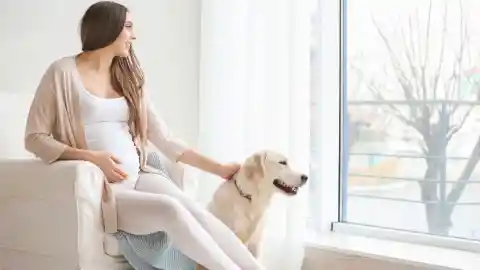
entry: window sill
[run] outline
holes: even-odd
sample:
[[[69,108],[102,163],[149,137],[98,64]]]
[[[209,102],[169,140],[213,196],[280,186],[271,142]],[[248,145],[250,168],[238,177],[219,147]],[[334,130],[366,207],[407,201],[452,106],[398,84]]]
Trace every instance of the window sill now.
[[[330,232],[319,235],[315,235],[307,240],[307,247],[306,260],[310,256],[318,258],[321,252],[331,252],[344,255],[344,257],[348,257],[353,256],[359,258],[366,259],[366,265],[368,261],[375,261],[385,265],[385,263],[403,269],[460,269],[464,270],[471,269],[478,269],[480,264],[480,254],[476,253],[445,248],[434,247],[416,244],[397,242],[398,241],[376,239],[362,236],[357,236],[334,232]],[[362,269],[360,265],[359,268],[350,268],[353,269]],[[337,264],[339,259],[337,255]],[[409,268],[401,268],[402,266]]]

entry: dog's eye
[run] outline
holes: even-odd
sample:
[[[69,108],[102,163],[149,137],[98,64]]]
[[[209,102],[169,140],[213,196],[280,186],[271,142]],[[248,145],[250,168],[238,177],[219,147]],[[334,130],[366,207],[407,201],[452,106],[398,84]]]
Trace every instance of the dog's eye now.
[[[279,161],[279,164],[286,165],[287,165],[287,161]]]

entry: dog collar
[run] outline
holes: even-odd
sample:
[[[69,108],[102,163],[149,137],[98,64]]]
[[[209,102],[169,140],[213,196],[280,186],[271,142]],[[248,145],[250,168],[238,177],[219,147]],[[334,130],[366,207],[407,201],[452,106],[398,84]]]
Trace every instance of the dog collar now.
[[[237,190],[241,196],[245,198],[250,202],[251,202],[252,198],[253,197],[249,194],[247,194],[241,190],[241,189],[238,185],[236,180],[235,178],[234,182]]]

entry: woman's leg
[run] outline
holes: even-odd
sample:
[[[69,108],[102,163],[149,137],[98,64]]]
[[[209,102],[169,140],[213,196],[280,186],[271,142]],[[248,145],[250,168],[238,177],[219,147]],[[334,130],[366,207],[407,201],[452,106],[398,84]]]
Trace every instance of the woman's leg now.
[[[177,186],[171,180],[160,175],[149,173],[141,173],[138,180],[135,188],[140,191],[162,194],[168,195],[176,199],[187,208],[187,209],[211,236],[229,257],[244,270],[254,270],[263,269],[259,263],[240,240],[227,226],[208,211],[190,198]]]
[[[172,240],[173,244],[183,253],[207,268],[213,270],[241,270],[221,249],[184,206],[175,199],[170,196],[143,192],[132,190],[116,190],[116,198],[119,229],[134,234],[146,234],[158,231],[165,231]]]

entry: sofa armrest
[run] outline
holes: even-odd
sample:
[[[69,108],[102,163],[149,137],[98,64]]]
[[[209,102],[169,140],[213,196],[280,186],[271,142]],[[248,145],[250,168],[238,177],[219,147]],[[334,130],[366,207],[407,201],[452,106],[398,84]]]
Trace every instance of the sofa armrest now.
[[[26,160],[0,160],[0,248],[23,251],[58,258],[65,262],[80,265],[94,257],[99,252],[103,252],[103,229],[101,211],[101,204],[104,176],[100,169],[89,162],[77,161],[59,161],[49,165],[37,159],[30,159]]]
[[[103,180],[103,174],[99,168],[89,162],[81,161],[61,161],[55,162],[49,165],[37,159],[9,159],[5,160],[0,160],[0,198],[4,199],[9,197],[22,198],[35,198],[60,201],[69,200],[76,196],[87,196],[92,197],[92,191],[85,193],[85,188],[93,187],[91,188],[98,190],[98,195],[101,195]]]

